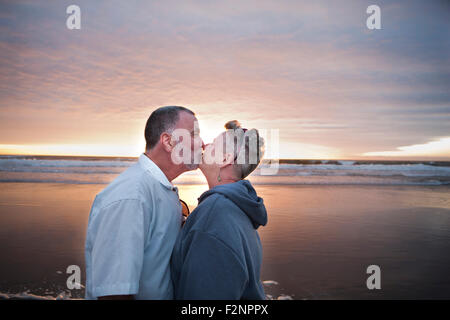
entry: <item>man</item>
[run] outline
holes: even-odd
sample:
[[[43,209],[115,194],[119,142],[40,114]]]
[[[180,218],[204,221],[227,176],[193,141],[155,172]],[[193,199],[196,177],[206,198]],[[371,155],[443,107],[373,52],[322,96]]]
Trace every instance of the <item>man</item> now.
[[[86,260],[86,299],[173,299],[173,290],[170,273],[170,258],[173,247],[181,226],[182,217],[177,188],[172,185],[171,181],[185,171],[196,169],[198,164],[187,161],[181,162],[173,155],[177,150],[190,151],[194,158],[198,159],[203,147],[203,143],[199,136],[197,120],[193,112],[183,107],[175,106],[168,106],[157,109],[150,116],[145,127],[146,152],[140,156],[138,163],[129,168],[121,174],[96,196],[90,213],[85,250]],[[182,139],[178,138],[173,132],[188,132]]]

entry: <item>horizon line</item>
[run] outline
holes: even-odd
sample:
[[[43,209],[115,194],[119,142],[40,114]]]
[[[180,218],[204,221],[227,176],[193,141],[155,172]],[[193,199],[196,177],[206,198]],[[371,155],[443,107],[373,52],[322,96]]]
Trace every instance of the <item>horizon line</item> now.
[[[281,162],[290,161],[389,161],[393,162],[404,161],[415,162],[419,161],[436,162],[450,162],[450,158],[444,157],[424,158],[416,157],[406,157],[394,158],[383,156],[371,158],[304,158],[289,158],[261,159],[264,161],[270,161],[277,160]],[[136,156],[124,156],[102,155],[69,155],[71,154],[63,155],[41,154],[4,154],[0,153],[0,157],[37,157],[70,158],[105,158],[134,159],[138,159],[140,155]]]

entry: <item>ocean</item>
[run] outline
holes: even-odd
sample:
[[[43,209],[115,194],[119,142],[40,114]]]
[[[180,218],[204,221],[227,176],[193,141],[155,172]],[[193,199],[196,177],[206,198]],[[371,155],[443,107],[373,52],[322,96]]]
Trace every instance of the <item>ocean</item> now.
[[[386,161],[314,160],[285,160],[289,163],[281,163],[277,166],[273,164],[263,165],[254,172],[251,179],[254,184],[268,185],[315,185],[320,184],[337,185],[450,185],[450,162],[413,161],[397,161],[390,163]],[[0,156],[0,182],[17,182],[89,184],[107,184],[118,174],[136,162],[137,158],[70,157],[33,156]],[[205,181],[199,171],[188,172],[178,178],[173,182],[177,184],[204,184]],[[269,170],[263,171],[268,168],[276,168]]]
[[[268,298],[275,299],[391,299],[450,298],[450,192],[450,163],[423,161],[290,160],[280,162],[275,174],[266,175],[269,165],[263,165],[249,177],[259,195],[263,197],[269,214],[269,223],[259,231],[263,247],[263,263],[261,276]],[[0,298],[55,299],[83,298],[84,288],[69,290],[66,285],[68,265],[78,265],[84,273],[84,242],[90,207],[96,194],[118,175],[136,162],[137,158],[24,156],[0,156]],[[179,188],[180,198],[186,201],[192,210],[197,204],[197,199],[207,188],[205,179],[198,170],[185,173],[173,181]],[[366,283],[368,276],[367,267],[371,265],[378,265],[381,271],[381,290],[368,290]],[[83,272],[81,282],[85,279]]]

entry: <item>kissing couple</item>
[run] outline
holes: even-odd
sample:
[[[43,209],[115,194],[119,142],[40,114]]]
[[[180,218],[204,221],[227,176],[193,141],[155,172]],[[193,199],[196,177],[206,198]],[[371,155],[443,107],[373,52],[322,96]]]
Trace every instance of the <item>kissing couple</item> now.
[[[145,129],[146,150],[139,158],[138,162],[124,171],[96,196],[90,211],[85,247],[86,277],[86,299],[210,299],[225,300],[238,299],[253,300],[266,299],[260,277],[262,258],[262,248],[257,228],[267,224],[267,213],[263,202],[249,181],[245,179],[259,164],[264,153],[264,141],[256,129],[246,130],[235,120],[227,122],[225,131],[219,134],[212,143],[205,145],[201,138],[195,113],[186,108],[178,106],[166,106],[153,111],[147,121]],[[178,189],[170,182],[184,172],[199,168],[204,175],[210,188],[199,197],[197,206],[190,215],[186,204],[178,198]],[[173,156],[180,151],[192,161],[178,161],[180,156]],[[181,138],[175,134],[176,130],[188,133]]]

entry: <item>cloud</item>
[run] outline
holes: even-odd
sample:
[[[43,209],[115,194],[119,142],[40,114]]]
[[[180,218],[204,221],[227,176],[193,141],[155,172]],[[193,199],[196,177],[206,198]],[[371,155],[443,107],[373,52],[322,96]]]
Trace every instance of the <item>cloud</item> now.
[[[372,156],[395,157],[446,157],[450,158],[450,137],[445,137],[423,144],[419,144],[407,146],[402,146],[393,151],[369,152],[363,154],[363,156]]]
[[[365,28],[365,1],[352,1],[350,5],[327,1],[257,1],[251,2],[225,1],[171,1],[162,3],[133,1],[78,1],[82,14],[82,30],[70,31],[65,28],[65,7],[70,3],[7,1],[0,5],[2,14],[0,52],[0,144],[77,142],[83,144],[95,140],[98,144],[106,137],[119,142],[141,139],[142,124],[156,106],[173,104],[190,106],[210,124],[217,122],[222,126],[223,119],[239,118],[254,127],[279,128],[281,139],[293,150],[302,143],[340,150],[345,155],[367,153],[367,145],[376,150],[390,150],[397,146],[425,143],[434,137],[449,135],[450,76],[448,22],[444,4],[410,1],[393,4],[381,0],[383,30],[371,32]]]

